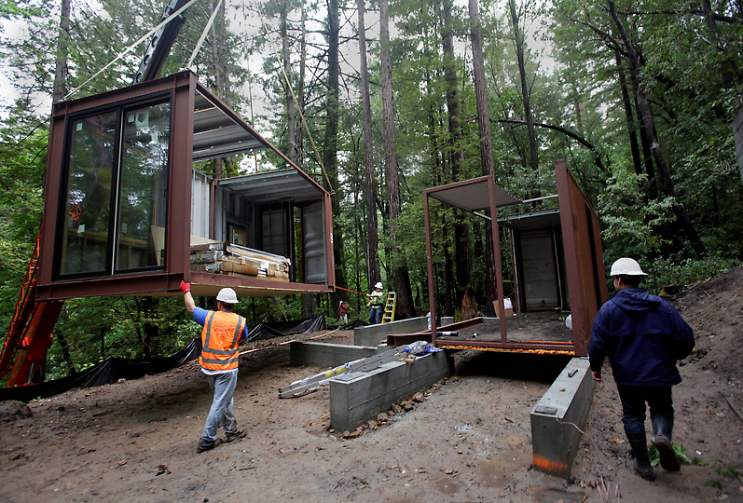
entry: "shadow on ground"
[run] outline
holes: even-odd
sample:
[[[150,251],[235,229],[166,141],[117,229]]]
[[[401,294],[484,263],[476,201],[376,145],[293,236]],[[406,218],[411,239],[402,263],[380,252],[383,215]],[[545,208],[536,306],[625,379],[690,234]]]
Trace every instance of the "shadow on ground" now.
[[[559,355],[545,355],[514,353],[478,352],[474,351],[455,354],[456,368],[456,375],[463,376],[484,376],[549,383],[553,382],[570,360],[571,356]]]

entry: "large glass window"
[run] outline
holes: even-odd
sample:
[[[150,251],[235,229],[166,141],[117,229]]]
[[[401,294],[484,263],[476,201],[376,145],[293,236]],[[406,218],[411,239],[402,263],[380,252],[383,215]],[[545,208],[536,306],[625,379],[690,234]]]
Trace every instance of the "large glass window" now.
[[[116,263],[116,270],[122,270],[164,265],[164,247],[166,220],[166,201],[168,176],[168,158],[170,115],[169,103],[162,104],[125,111],[120,184]]]
[[[164,267],[164,256],[167,214],[168,163],[170,131],[170,102],[160,102],[143,106],[126,107],[71,120],[68,141],[69,162],[67,173],[64,222],[61,226],[61,259],[59,263],[59,275],[99,276],[129,271]]]
[[[88,117],[72,122],[71,132],[66,205],[66,223],[63,227],[62,259],[60,273],[65,274],[104,272],[107,268],[112,179],[118,113],[114,111]]]

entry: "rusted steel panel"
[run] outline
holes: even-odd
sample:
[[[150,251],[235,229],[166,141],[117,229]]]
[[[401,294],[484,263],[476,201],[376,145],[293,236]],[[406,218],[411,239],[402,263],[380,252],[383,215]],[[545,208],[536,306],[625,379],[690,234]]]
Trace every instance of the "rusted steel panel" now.
[[[575,345],[570,343],[565,344],[557,343],[514,341],[510,341],[506,343],[498,342],[467,341],[447,340],[439,339],[438,347],[445,349],[471,349],[485,351],[526,352],[541,354],[548,354],[575,355]]]
[[[432,342],[431,339],[431,333],[426,331],[412,334],[399,334],[387,335],[387,347],[397,347],[402,345],[411,344],[418,341]]]
[[[592,324],[598,309],[606,297],[605,274],[603,266],[603,257],[601,249],[598,219],[569,172],[564,160],[558,160],[555,166],[566,267],[573,325],[574,342],[577,356],[586,356]]]
[[[324,196],[323,206],[326,231],[325,229],[327,272],[327,276],[326,283],[334,289],[336,285],[336,279],[334,261],[333,237],[332,216],[332,203],[330,194],[326,192]]]
[[[432,257],[432,245],[430,219],[429,192],[424,191],[424,221],[426,245],[427,266],[428,278],[429,303],[430,325],[430,340],[435,346],[436,340],[435,334],[437,329],[436,324],[437,317],[435,295],[435,281]]]
[[[494,255],[496,267],[496,288],[498,297],[497,302],[500,315],[500,322],[501,342],[507,343],[507,331],[505,318],[503,282],[501,254],[496,199],[496,188],[494,176],[488,177],[489,200],[489,204],[491,219],[492,240],[494,248]]]
[[[42,217],[42,226],[40,234],[40,242],[37,280],[38,284],[50,284],[52,279],[54,251],[58,209],[60,205],[59,201],[60,197],[59,185],[62,169],[62,161],[64,151],[65,117],[54,114],[52,118],[49,136],[48,153],[45,181],[44,202],[44,209]]]
[[[167,226],[166,249],[166,269],[170,274],[181,275],[185,281],[189,281],[190,267],[190,218],[183,218],[191,215],[191,190],[193,135],[195,90],[197,82],[195,74],[190,73],[189,85],[177,88],[173,94],[170,153],[170,173],[169,212]]]

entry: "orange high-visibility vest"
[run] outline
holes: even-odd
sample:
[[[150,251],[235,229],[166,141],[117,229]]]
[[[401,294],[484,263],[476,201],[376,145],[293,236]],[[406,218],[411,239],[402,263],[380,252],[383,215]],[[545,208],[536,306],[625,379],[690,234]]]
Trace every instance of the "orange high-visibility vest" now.
[[[232,370],[238,368],[238,343],[246,322],[244,318],[234,313],[219,311],[213,311],[208,314],[201,334],[202,346],[202,353],[200,359],[200,364],[204,369],[221,371]]]

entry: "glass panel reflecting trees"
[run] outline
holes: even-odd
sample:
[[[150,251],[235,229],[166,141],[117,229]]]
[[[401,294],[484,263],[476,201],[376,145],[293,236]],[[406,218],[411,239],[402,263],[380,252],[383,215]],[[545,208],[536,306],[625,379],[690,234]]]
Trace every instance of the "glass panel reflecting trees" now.
[[[99,276],[141,269],[164,268],[164,256],[167,212],[168,164],[170,133],[170,102],[161,102],[144,106],[122,108],[71,120],[68,139],[69,160],[65,200],[65,215],[60,218],[61,256],[59,263],[59,275]]]
[[[168,181],[168,159],[170,116],[170,107],[169,102],[125,111],[120,183],[116,253],[116,270],[122,270],[164,265],[164,246],[166,222],[166,200]]]
[[[72,122],[70,144],[69,173],[67,182],[66,215],[66,223],[63,227],[62,256],[60,274],[68,274],[105,271],[107,262],[113,165],[117,126],[117,115],[115,111],[89,117]]]

